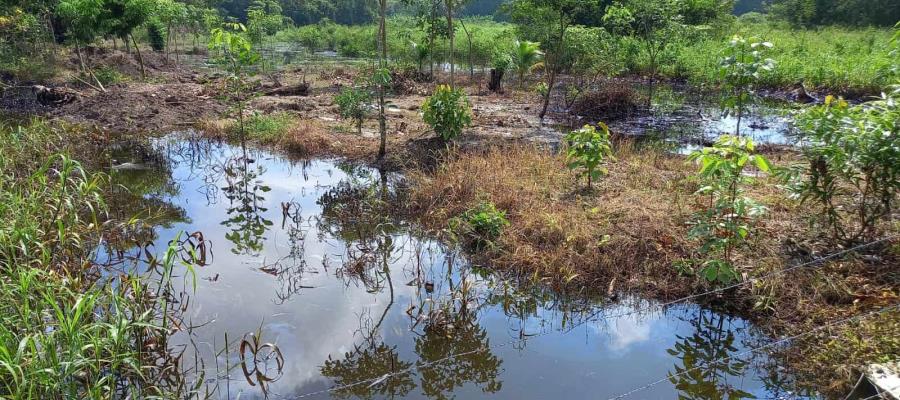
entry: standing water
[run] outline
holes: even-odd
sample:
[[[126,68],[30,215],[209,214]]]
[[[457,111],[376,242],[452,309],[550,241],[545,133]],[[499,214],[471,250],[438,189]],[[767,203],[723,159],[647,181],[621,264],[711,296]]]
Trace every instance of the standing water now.
[[[293,162],[265,152],[202,141],[168,138],[156,146],[165,162],[155,168],[112,171],[115,179],[143,197],[124,213],[155,216],[149,238],[158,250],[175,238],[192,234],[197,286],[185,303],[185,326],[175,338],[186,349],[181,362],[219,398],[403,398],[606,399],[625,394],[632,399],[709,398],[776,398],[797,396],[788,377],[764,354],[745,354],[769,340],[745,320],[689,304],[658,309],[645,299],[629,298],[615,302],[565,296],[531,285],[519,285],[468,263],[457,251],[421,233],[389,211],[403,199],[402,177],[328,160]],[[136,188],[133,182],[152,182]]]

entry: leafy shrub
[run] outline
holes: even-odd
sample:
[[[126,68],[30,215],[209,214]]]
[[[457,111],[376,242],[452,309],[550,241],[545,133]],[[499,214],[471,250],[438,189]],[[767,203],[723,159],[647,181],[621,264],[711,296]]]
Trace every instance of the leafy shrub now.
[[[340,117],[353,121],[357,128],[358,133],[362,134],[362,124],[371,111],[370,103],[372,99],[371,91],[367,88],[358,86],[344,88],[335,98],[335,103],[338,105]]]
[[[796,166],[786,172],[791,192],[802,201],[814,201],[822,211],[814,214],[823,218],[834,239],[850,243],[875,235],[879,220],[888,220],[895,205],[900,184],[900,98],[896,92],[877,101],[858,106],[850,106],[846,101],[828,96],[824,105],[812,107],[802,111],[796,116],[796,124],[801,132],[804,144],[801,148],[808,161],[807,166]]]
[[[474,246],[479,248],[485,245],[488,245],[498,238],[509,224],[505,211],[498,210],[494,204],[490,202],[483,202],[478,205],[468,210],[460,216],[450,221],[452,231],[459,235],[465,236]]]
[[[116,69],[111,67],[102,67],[95,70],[95,75],[100,82],[104,85],[110,85],[119,83],[123,82],[127,80],[126,76],[124,75]]]
[[[550,88],[549,90],[549,85],[545,82],[540,82],[536,84],[535,84],[533,88],[535,94],[536,94],[542,98],[547,95],[548,95]]]
[[[612,148],[610,142],[609,128],[603,123],[599,123],[600,130],[590,125],[586,125],[580,129],[570,132],[565,139],[568,146],[566,157],[569,169],[578,170],[579,175],[587,177],[587,187],[592,188],[592,181],[607,172],[601,165],[607,158],[612,159]]]
[[[702,242],[700,252],[708,257],[703,263],[700,273],[707,281],[727,284],[738,279],[739,275],[732,262],[733,250],[738,246],[744,244],[754,228],[753,221],[765,212],[765,208],[748,197],[744,196],[743,186],[751,183],[752,179],[744,174],[745,167],[749,164],[754,165],[762,172],[770,172],[769,162],[762,156],[754,153],[754,145],[752,139],[727,135],[723,135],[710,147],[691,153],[687,159],[695,162],[700,166],[699,175],[702,187],[695,193],[701,196],[708,197],[710,206],[695,217],[689,236]]]
[[[165,49],[166,43],[165,27],[163,25],[158,19],[153,19],[146,25],[148,37],[151,47],[154,51],[161,52]]]
[[[438,134],[440,138],[447,142],[457,137],[461,134],[463,128],[471,124],[472,117],[470,107],[470,103],[464,92],[460,89],[452,89],[446,85],[439,85],[433,95],[426,99],[422,107],[424,121]]]

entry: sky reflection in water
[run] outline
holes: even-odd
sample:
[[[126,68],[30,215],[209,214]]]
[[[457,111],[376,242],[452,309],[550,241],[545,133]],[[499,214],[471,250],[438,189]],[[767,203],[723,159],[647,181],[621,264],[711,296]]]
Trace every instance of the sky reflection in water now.
[[[199,267],[198,289],[192,297],[186,319],[197,327],[191,333],[210,384],[230,365],[229,379],[219,379],[219,398],[293,398],[308,393],[364,380],[378,380],[312,398],[473,398],[548,399],[608,398],[688,369],[686,373],[630,396],[635,399],[776,397],[784,393],[783,379],[764,357],[747,364],[736,359],[702,368],[690,369],[761,344],[752,327],[742,320],[689,305],[605,320],[603,315],[620,315],[647,306],[648,302],[632,298],[604,307],[588,299],[566,299],[537,288],[523,288],[474,271],[464,259],[435,241],[418,235],[402,221],[389,217],[384,209],[403,199],[395,176],[327,161],[293,163],[267,153],[218,144],[169,138],[158,149],[169,161],[165,169],[138,172],[124,183],[153,178],[161,184],[141,190],[144,202],[169,204],[171,220],[158,222],[152,236],[159,249],[180,232],[201,231],[213,250],[207,266]],[[271,347],[257,355],[260,374],[245,380],[237,348],[243,335],[259,331],[260,342],[276,343],[285,365],[279,373]],[[405,374],[379,380],[385,374],[461,353],[466,354]],[[230,342],[227,360],[223,352],[226,331]],[[184,361],[192,365],[195,354],[189,351]],[[184,344],[189,338],[183,334],[176,338]]]

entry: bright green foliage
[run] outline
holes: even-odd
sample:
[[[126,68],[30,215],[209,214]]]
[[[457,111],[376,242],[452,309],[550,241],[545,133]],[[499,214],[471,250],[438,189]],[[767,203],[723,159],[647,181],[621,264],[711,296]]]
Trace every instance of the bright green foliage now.
[[[259,54],[253,50],[252,44],[245,35],[246,31],[246,27],[242,24],[228,24],[229,29],[221,28],[213,29],[210,33],[209,45],[210,49],[218,51],[220,55],[217,61],[234,75],[242,75],[248,73],[248,68],[258,62],[259,58]]]
[[[460,89],[453,89],[446,85],[439,85],[434,94],[425,101],[422,107],[424,120],[446,143],[462,134],[462,128],[470,125],[472,120],[471,109],[470,103],[464,92]]]
[[[521,89],[524,83],[526,74],[543,65],[541,61],[543,53],[540,49],[540,43],[534,42],[516,40],[510,55],[511,64],[517,75],[519,88]]]
[[[237,106],[240,130],[243,138],[244,130],[244,95],[248,88],[247,76],[253,72],[250,67],[256,64],[260,58],[259,54],[254,50],[252,44],[245,35],[247,29],[243,24],[232,23],[225,27],[230,29],[217,28],[210,32],[209,48],[218,52],[217,62],[224,67],[229,74],[226,78],[226,84],[231,94],[231,100]]]
[[[624,0],[609,7],[603,18],[604,24],[612,31],[636,39],[649,59],[650,82],[647,106],[651,104],[656,76],[661,55],[684,34],[685,28],[681,12],[685,4],[680,0]]]
[[[814,30],[795,30],[776,25],[740,23],[731,30],[747,38],[765,32],[765,39],[776,44],[774,48],[766,49],[767,57],[777,59],[777,69],[761,75],[760,84],[766,86],[787,87],[801,82],[811,88],[826,88],[832,91],[845,92],[852,91],[858,93],[862,91],[876,93],[889,82],[887,73],[893,65],[889,47],[890,33],[887,29],[869,28],[824,27]],[[722,41],[728,39],[713,35],[703,35],[694,40],[675,43],[670,50],[670,61],[660,64],[660,72],[666,76],[687,78],[695,84],[714,84],[721,81],[719,66],[722,55]],[[631,68],[644,68],[650,61],[638,54],[633,60],[625,54],[617,54],[624,64],[633,64]]]
[[[602,166],[606,160],[614,160],[610,138],[610,133],[606,124],[599,123],[599,130],[591,125],[587,125],[566,135],[565,139],[567,144],[566,157],[569,169],[577,170],[580,175],[586,177],[588,189],[592,187],[592,181],[607,172]]]
[[[344,87],[339,94],[333,98],[339,109],[339,113],[341,117],[352,121],[357,128],[358,133],[362,134],[362,125],[364,121],[370,113],[372,108],[370,104],[372,100],[372,94],[369,88],[362,86]]]
[[[36,122],[26,127],[0,127],[0,217],[5,222],[0,228],[0,397],[11,399],[109,399],[121,396],[133,398],[180,398],[173,391],[186,384],[180,370],[169,363],[156,363],[174,356],[165,344],[171,328],[170,323],[179,317],[169,307],[174,293],[173,271],[182,264],[174,246],[147,269],[146,275],[108,273],[103,282],[93,282],[84,269],[95,259],[93,252],[111,224],[106,224],[104,188],[110,188],[108,176],[90,172],[66,154],[55,154],[72,132],[58,134],[47,124]],[[178,275],[192,274],[189,265],[186,270],[176,271]],[[145,346],[156,342],[161,346]]]
[[[420,44],[412,40],[409,41],[412,55],[414,61],[417,65],[419,71],[421,72],[423,69],[423,65],[427,60],[431,53],[429,46],[425,43]]]
[[[98,36],[106,33],[103,20],[101,19],[104,14],[103,6],[103,2],[99,0],[62,0],[59,4],[58,9],[58,13],[67,23],[67,30],[72,39],[84,43],[90,43]]]
[[[250,115],[245,122],[245,131],[248,138],[252,139],[264,144],[270,144],[277,143],[280,138],[288,131],[295,122],[294,117],[290,114],[281,112],[269,114],[254,113]]]
[[[166,37],[165,28],[162,23],[155,19],[154,19],[147,23],[147,32],[149,41],[152,49],[158,52],[165,50],[166,44]]]
[[[761,75],[772,71],[776,65],[773,59],[764,58],[766,50],[774,47],[771,43],[761,41],[755,38],[748,39],[735,35],[731,39],[726,50],[726,56],[721,60],[720,69],[724,86],[727,94],[723,100],[723,105],[725,109],[736,114],[737,120],[735,135],[740,136],[741,121],[746,107],[755,99],[755,89],[761,79]]]
[[[550,90],[549,86],[547,82],[539,82],[533,86],[533,90],[538,96],[543,98],[544,97],[549,95],[550,91]]]
[[[763,156],[754,153],[754,145],[751,139],[727,135],[722,135],[712,146],[692,153],[688,159],[695,162],[700,166],[699,173],[701,188],[695,193],[708,199],[708,208],[697,215],[689,234],[691,238],[701,240],[700,253],[708,256],[699,273],[708,281],[727,284],[740,278],[738,272],[732,262],[734,249],[744,244],[754,230],[754,220],[765,212],[765,208],[745,195],[743,187],[753,181],[745,172],[747,165],[754,165],[760,172],[767,173],[771,170],[769,163]]]
[[[797,166],[786,173],[792,193],[802,201],[812,201],[822,209],[816,215],[821,217],[834,239],[852,243],[876,235],[879,221],[889,221],[895,206],[900,184],[900,96],[894,93],[875,101],[857,106],[851,106],[843,100],[829,96],[824,105],[809,108],[797,114],[796,123],[802,135],[802,151],[809,162],[808,166]]]
[[[491,67],[496,70],[505,72],[505,71],[509,70],[512,65],[512,58],[509,52],[497,49],[493,53],[491,59]]]
[[[900,8],[895,0],[774,0],[769,3],[769,10],[771,14],[778,18],[785,20],[795,26],[803,26],[810,27],[820,25],[890,26],[900,19]]]
[[[539,114],[539,118],[543,121],[549,107],[550,94],[555,86],[558,74],[564,72],[569,29],[576,23],[575,19],[577,15],[588,10],[596,9],[597,4],[584,0],[513,0],[505,6],[513,22],[517,23],[517,30],[520,38],[540,42],[544,50],[543,63],[548,90],[544,96]]]
[[[257,44],[261,43],[264,37],[275,34],[284,25],[284,18],[281,13],[282,9],[278,2],[258,0],[253,2],[247,11],[247,20],[248,36],[253,43]]]
[[[43,15],[14,6],[0,6],[0,73],[21,81],[34,81],[39,82],[46,81],[55,71],[55,46],[49,45],[46,41],[49,34],[48,28],[43,19]]]
[[[450,220],[451,230],[454,234],[463,236],[472,242],[475,247],[481,247],[489,245],[501,235],[503,231],[509,224],[505,211],[499,210],[492,202],[483,202],[471,208],[460,216]]]

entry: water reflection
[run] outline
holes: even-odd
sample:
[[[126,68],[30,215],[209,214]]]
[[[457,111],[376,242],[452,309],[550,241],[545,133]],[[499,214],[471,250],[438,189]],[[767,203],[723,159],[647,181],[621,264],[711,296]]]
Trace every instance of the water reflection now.
[[[671,374],[674,380],[642,392],[638,398],[671,398],[675,392],[686,398],[715,398],[766,397],[785,386],[768,378],[771,366],[765,363],[737,362],[719,366],[709,361],[746,349],[746,340],[759,337],[746,322],[690,305],[661,312],[638,314],[648,303],[639,299],[609,305],[587,297],[567,297],[539,287],[523,285],[467,263],[463,257],[397,218],[394,208],[403,202],[402,177],[366,168],[324,161],[293,163],[248,148],[192,143],[173,139],[160,145],[169,156],[168,178],[179,189],[160,196],[160,200],[185,211],[186,219],[154,227],[157,248],[181,232],[204,232],[184,246],[192,252],[204,247],[228,254],[206,259],[197,291],[185,311],[186,324],[195,327],[172,338],[173,342],[196,349],[194,356],[183,360],[187,367],[204,373],[218,398],[293,398],[315,392],[317,398],[469,398],[493,394],[507,398],[606,398]]]
[[[611,122],[610,127],[615,131],[653,140],[676,152],[685,153],[712,143],[722,134],[734,134],[738,119],[719,106],[720,100],[719,93],[693,89],[676,85],[661,85],[654,94],[652,112],[647,115]],[[741,131],[744,136],[752,138],[756,144],[789,145],[795,141],[789,116],[791,105],[777,101],[760,98],[746,110],[741,126]]]
[[[734,328],[731,324],[733,317],[701,310],[696,317],[689,321],[694,328],[693,334],[683,336],[678,334],[678,340],[673,347],[668,349],[668,353],[679,360],[669,375],[670,380],[679,391],[679,398],[701,400],[740,399],[755,398],[755,396],[732,385],[729,379],[743,377],[750,363],[734,356],[738,351],[735,341],[737,331],[744,328]]]
[[[231,250],[234,254],[258,255],[264,244],[264,235],[273,222],[262,215],[269,210],[261,205],[266,201],[263,194],[272,190],[258,179],[264,172],[264,167],[247,155],[246,148],[243,144],[241,156],[228,159],[223,166],[225,178],[225,185],[221,188],[224,196],[229,202],[226,212],[228,216],[221,224],[232,231],[224,236],[229,241],[233,243]]]

